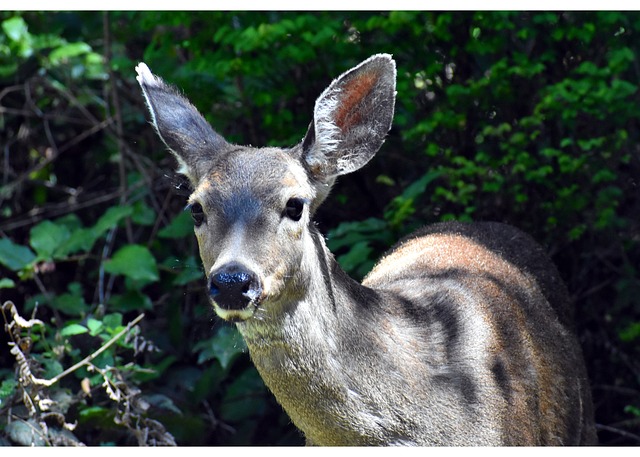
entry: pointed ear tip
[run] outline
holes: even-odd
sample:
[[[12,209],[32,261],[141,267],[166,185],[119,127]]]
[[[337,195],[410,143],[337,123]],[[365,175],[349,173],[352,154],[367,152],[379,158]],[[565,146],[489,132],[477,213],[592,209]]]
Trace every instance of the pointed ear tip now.
[[[135,71],[140,75],[144,73],[150,73],[149,67],[143,62],[139,62],[135,67]]]
[[[157,84],[157,79],[151,72],[148,66],[143,62],[141,62],[136,65],[135,69],[137,73],[137,77],[136,78],[140,85],[144,84],[148,85]]]
[[[374,63],[374,66],[378,68],[378,70],[386,73],[395,80],[397,72],[396,63],[391,54],[385,53],[380,53],[372,56],[363,63]]]
[[[386,53],[378,53],[380,54],[376,54],[371,57],[372,60],[380,60],[394,67],[395,69],[396,64],[394,59],[393,58],[392,54]]]

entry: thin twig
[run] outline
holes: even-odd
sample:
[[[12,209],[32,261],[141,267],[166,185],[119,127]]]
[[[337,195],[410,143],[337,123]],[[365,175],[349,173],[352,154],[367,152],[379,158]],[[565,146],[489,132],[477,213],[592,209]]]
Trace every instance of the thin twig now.
[[[35,384],[50,386],[54,384],[64,377],[82,367],[89,364],[94,359],[106,350],[116,342],[136,325],[144,318],[144,313],[141,314],[132,321],[128,323],[126,327],[108,341],[96,351],[56,376],[48,380],[35,378],[33,380]]]
[[[109,194],[98,195],[98,196],[80,203],[65,201],[43,207],[37,207],[30,211],[24,216],[8,221],[4,224],[0,224],[0,231],[8,231],[25,226],[34,224],[43,219],[48,218],[50,219],[65,214],[78,211],[80,209],[100,204],[120,197],[120,191],[116,191]],[[126,192],[131,193],[146,184],[142,181],[131,186]]]
[[[52,146],[53,153],[48,155],[38,163],[15,179],[9,185],[10,193],[24,181],[29,180],[37,172],[56,160],[60,154],[79,142],[105,128],[111,124],[112,119],[109,119],[97,124],[75,136],[68,142],[58,148],[55,144],[47,121],[43,120],[46,135]],[[6,149],[9,145],[5,145],[5,157],[8,158],[8,152]],[[8,170],[8,165],[5,165],[5,175]],[[8,163],[8,159],[4,160]]]
[[[614,427],[609,426],[602,424],[596,424],[596,428],[599,430],[602,430],[617,434],[626,438],[632,439],[640,444],[640,436],[630,432]]]

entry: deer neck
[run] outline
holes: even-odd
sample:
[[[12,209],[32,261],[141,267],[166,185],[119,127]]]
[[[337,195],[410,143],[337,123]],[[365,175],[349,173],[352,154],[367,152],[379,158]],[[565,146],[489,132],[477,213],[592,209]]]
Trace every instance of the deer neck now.
[[[363,306],[372,307],[373,303],[363,304],[357,300],[365,296],[370,301],[376,301],[378,297],[376,293],[362,286],[350,278],[342,271],[324,243],[321,235],[315,229],[310,232],[310,243],[307,247],[307,257],[295,281],[307,288],[300,298],[290,303],[278,304],[277,311],[266,312],[258,319],[252,319],[237,325],[244,337],[255,365],[266,384],[299,428],[303,430],[327,430],[318,423],[334,423],[337,428],[335,436],[345,437],[345,428],[349,426],[349,405],[353,405],[358,370],[353,367],[360,361],[345,348],[353,346],[345,343],[350,339],[358,339],[361,346],[369,344],[358,333]],[[307,438],[313,441],[326,443],[327,437],[314,437],[307,434]],[[352,442],[358,442],[360,433],[353,431]]]
[[[365,295],[376,301],[377,295],[352,279],[342,270],[325,244],[322,236],[315,228],[311,228],[301,266],[297,271],[295,277],[289,279],[295,291],[287,293],[279,302],[265,304],[256,313],[256,317],[238,324],[238,328],[243,336],[253,357],[259,353],[275,351],[290,351],[289,357],[293,357],[297,354],[304,358],[307,348],[319,352],[318,357],[330,357],[335,349],[332,345],[332,335],[347,322],[351,322],[358,307],[358,296]]]

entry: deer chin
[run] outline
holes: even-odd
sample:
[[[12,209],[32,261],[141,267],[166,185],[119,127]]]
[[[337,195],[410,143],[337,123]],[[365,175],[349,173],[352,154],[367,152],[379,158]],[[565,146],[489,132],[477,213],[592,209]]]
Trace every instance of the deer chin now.
[[[245,308],[239,309],[226,309],[219,306],[216,302],[212,300],[212,304],[217,315],[222,319],[229,322],[234,323],[243,322],[253,317],[257,308],[259,304],[257,301],[251,301]]]

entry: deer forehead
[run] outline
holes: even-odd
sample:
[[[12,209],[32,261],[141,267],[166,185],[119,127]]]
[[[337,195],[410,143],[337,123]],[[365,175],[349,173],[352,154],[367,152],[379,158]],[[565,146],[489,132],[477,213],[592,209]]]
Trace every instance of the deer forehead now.
[[[231,201],[241,205],[249,200],[265,205],[269,204],[280,205],[288,199],[294,197],[312,200],[315,195],[305,169],[283,149],[275,148],[242,148],[222,154],[212,164],[210,171],[202,178],[189,199],[190,203],[199,202],[207,206],[218,206],[223,203],[227,204]]]

